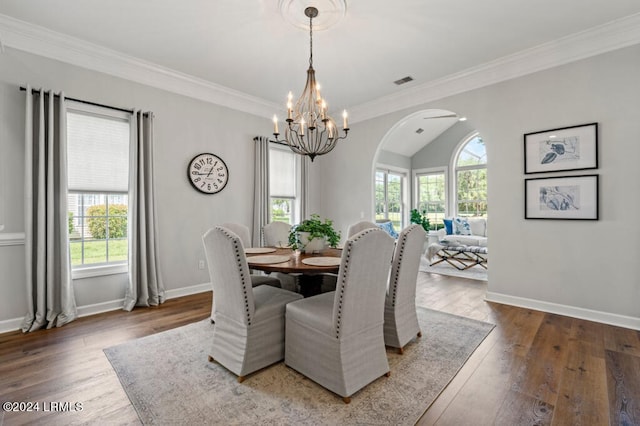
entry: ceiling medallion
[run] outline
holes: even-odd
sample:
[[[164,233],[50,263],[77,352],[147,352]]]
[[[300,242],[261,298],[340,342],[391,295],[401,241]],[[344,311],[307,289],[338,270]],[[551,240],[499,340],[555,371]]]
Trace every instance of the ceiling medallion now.
[[[346,14],[346,0],[280,0],[279,5],[279,9],[281,14],[286,21],[296,27],[304,30],[308,30],[309,22],[304,13],[307,7],[311,6],[319,11],[318,16],[314,18],[314,29],[320,31],[328,29],[338,23]]]

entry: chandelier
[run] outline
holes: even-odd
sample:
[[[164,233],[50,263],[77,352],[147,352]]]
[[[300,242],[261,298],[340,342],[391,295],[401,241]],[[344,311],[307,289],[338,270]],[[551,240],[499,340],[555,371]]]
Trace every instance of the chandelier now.
[[[285,126],[284,140],[291,150],[297,154],[309,156],[312,162],[316,156],[325,154],[333,150],[339,140],[346,138],[349,130],[348,125],[348,118],[346,110],[342,113],[344,135],[340,136],[334,120],[327,114],[327,102],[321,97],[320,86],[316,81],[313,65],[312,23],[314,18],[318,16],[318,10],[314,7],[307,7],[304,12],[309,19],[310,49],[309,67],[307,71],[307,78],[304,91],[293,107],[293,94],[289,92],[287,102],[287,116]],[[274,135],[277,142],[279,136],[278,121],[277,116],[273,116],[274,127]]]

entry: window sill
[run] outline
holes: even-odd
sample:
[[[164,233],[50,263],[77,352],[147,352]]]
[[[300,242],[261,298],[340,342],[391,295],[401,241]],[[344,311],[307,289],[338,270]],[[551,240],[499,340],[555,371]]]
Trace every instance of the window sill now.
[[[72,279],[82,279],[100,276],[112,275],[117,274],[123,274],[128,272],[128,264],[119,264],[117,265],[107,265],[86,267],[74,269],[72,271]]]

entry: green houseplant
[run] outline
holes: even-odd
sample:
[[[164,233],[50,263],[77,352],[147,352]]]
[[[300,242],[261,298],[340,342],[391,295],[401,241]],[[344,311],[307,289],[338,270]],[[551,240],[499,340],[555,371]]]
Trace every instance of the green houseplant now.
[[[295,250],[300,249],[307,252],[314,251],[319,251],[323,249],[327,243],[331,247],[336,247],[340,240],[340,233],[333,228],[333,223],[330,219],[321,220],[320,216],[316,214],[312,214],[310,218],[302,221],[301,223],[293,226],[290,231],[288,241],[291,248]]]
[[[416,224],[421,225],[426,232],[428,232],[430,228],[430,221],[426,215],[426,210],[423,210],[421,214],[417,209],[412,209],[410,213],[410,222]]]

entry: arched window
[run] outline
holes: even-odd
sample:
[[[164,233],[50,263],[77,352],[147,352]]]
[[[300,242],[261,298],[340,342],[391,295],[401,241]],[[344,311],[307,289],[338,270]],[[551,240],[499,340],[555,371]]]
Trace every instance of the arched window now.
[[[487,216],[487,159],[485,146],[483,140],[478,134],[474,134],[461,144],[454,162],[455,168],[456,196],[456,215],[461,217],[470,216]]]

